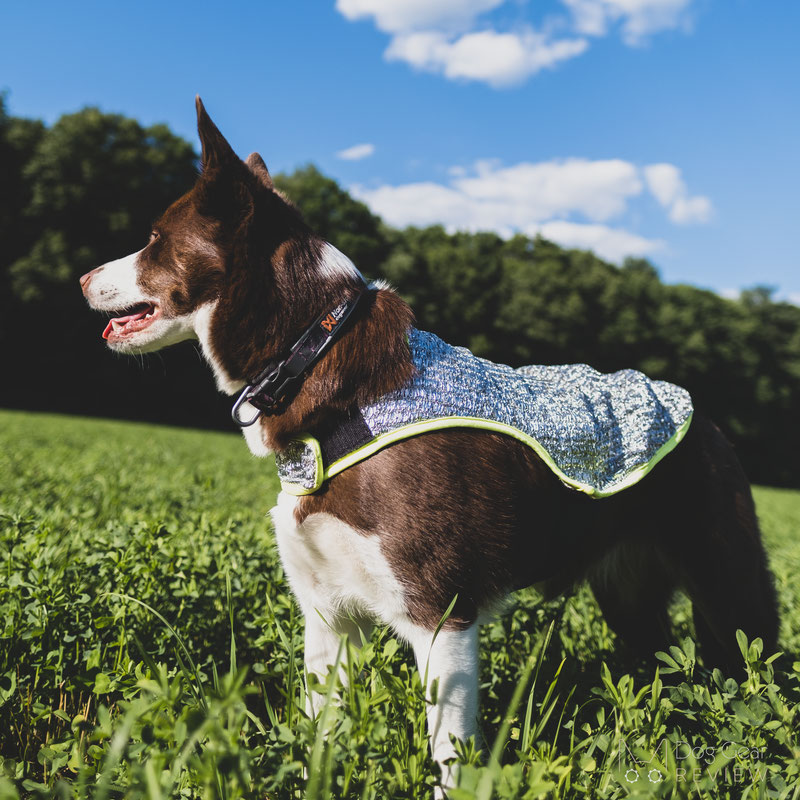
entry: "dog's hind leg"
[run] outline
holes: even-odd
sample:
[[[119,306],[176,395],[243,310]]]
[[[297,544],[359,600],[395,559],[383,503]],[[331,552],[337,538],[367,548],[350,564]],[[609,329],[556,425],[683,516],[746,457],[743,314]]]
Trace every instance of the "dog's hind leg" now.
[[[473,622],[468,628],[460,630],[441,630],[434,639],[433,631],[417,628],[409,636],[429,704],[427,718],[432,756],[441,768],[443,786],[447,788],[453,785],[456,772],[445,762],[455,757],[456,751],[450,739],[451,735],[463,741],[477,733],[478,689],[478,624]],[[435,699],[431,694],[435,681],[436,685]]]
[[[672,638],[667,607],[676,585],[671,569],[650,541],[619,543],[594,564],[589,573],[589,583],[607,624],[630,650],[640,657],[652,657],[656,651],[667,649]]]
[[[719,667],[730,675],[742,677],[744,664],[735,639],[736,629],[742,629],[749,639],[759,637],[763,640],[765,655],[771,655],[776,651],[779,622],[776,596],[748,487],[745,494],[738,495],[739,504],[710,522],[703,537],[699,536],[691,561],[687,566],[687,590],[692,600],[696,632],[704,662],[709,667]]]
[[[682,535],[675,539],[672,554],[680,562],[686,588],[693,602],[696,632],[705,664],[739,676],[743,675],[743,664],[736,640],[736,629],[742,629],[749,638],[762,637],[765,654],[770,655],[776,651],[779,622],[775,590],[760,532],[749,484],[732,447],[718,429],[707,420],[698,420],[693,424],[697,457],[690,478],[691,486],[686,492]]]
[[[777,650],[778,614],[774,588],[760,541],[744,543],[737,534],[732,541],[716,542],[713,549],[700,549],[696,563],[692,567],[687,589],[692,600],[695,626],[704,662],[709,667],[719,667],[730,675],[742,676],[743,664],[735,636],[737,629],[742,629],[749,639],[759,637],[764,641],[764,653],[769,656]]]

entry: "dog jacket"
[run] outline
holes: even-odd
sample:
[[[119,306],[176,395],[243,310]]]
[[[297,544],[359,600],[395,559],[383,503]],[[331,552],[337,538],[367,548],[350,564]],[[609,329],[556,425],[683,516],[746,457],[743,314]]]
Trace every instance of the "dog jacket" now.
[[[474,428],[504,433],[531,446],[565,485],[596,498],[608,497],[638,482],[681,441],[690,425],[693,409],[689,393],[677,385],[649,379],[635,369],[603,374],[584,364],[556,366],[527,366],[516,369],[478,358],[465,348],[450,346],[431,333],[409,329],[408,342],[416,373],[406,385],[363,407],[355,408],[325,429],[307,433],[275,457],[283,490],[296,496],[316,492],[327,479],[396,442],[418,434],[450,428]]]

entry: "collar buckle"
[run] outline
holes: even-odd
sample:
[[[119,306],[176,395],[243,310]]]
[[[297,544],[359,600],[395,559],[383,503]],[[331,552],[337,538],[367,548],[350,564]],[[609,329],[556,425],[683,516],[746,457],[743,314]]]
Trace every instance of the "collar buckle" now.
[[[272,362],[244,388],[233,405],[231,413],[233,421],[240,427],[248,427],[254,424],[263,413],[273,413],[295,383],[301,381],[307,369],[311,367],[345,328],[345,324],[366,292],[367,287],[362,287],[353,299],[342,302],[330,311],[323,312],[302,335],[292,347],[287,357],[276,364]],[[250,417],[242,418],[241,407],[248,401],[257,411]]]

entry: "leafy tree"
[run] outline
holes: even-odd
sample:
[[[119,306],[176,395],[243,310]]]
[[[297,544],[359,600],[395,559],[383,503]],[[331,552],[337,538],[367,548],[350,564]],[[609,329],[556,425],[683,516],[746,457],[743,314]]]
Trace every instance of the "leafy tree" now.
[[[600,346],[603,332],[614,310],[609,301],[620,288],[619,270],[584,251],[567,251],[539,236],[533,241],[518,235],[503,246],[503,298],[499,324],[506,356],[513,363],[549,363],[586,362],[603,369],[611,368],[615,362]],[[634,305],[627,301],[626,308],[635,324],[637,318]]]
[[[0,318],[6,320],[6,325],[0,324],[0,345],[5,353],[10,345],[8,337],[10,330],[8,323],[14,311],[14,303],[11,294],[8,266],[25,253],[36,239],[37,231],[31,220],[22,213],[31,201],[31,187],[24,175],[25,165],[29,162],[45,131],[44,125],[38,121],[10,117],[6,111],[4,95],[0,94],[0,243]]]
[[[800,486],[800,429],[795,419],[800,403],[800,307],[775,301],[771,288],[756,286],[733,301],[691,286],[662,284],[655,268],[643,259],[629,259],[619,268],[588,252],[565,249],[544,239],[518,235],[506,241],[491,233],[449,233],[441,226],[393,230],[329,178],[310,165],[274,181],[300,207],[313,229],[348,255],[368,277],[386,277],[414,307],[420,326],[489,358],[513,364],[586,362],[606,372],[628,367],[687,386],[698,408],[710,415],[733,440],[752,479]],[[0,385],[0,404],[228,428],[227,399],[218,397],[190,345],[169,350],[146,362],[144,371],[135,361],[115,358],[99,340],[98,319],[86,311],[75,280],[84,270],[142,247],[152,218],[193,183],[197,161],[192,146],[160,125],[145,128],[134,120],[90,108],[63,117],[51,127],[10,116],[0,96],[0,242],[0,343],[12,381]]]
[[[492,342],[499,306],[502,265],[500,255],[501,239],[492,233],[469,234],[461,232],[449,236],[440,225],[423,229],[409,228],[394,237],[392,254],[383,265],[383,273],[411,303],[421,327],[432,329],[450,341],[467,346],[479,355],[489,355],[492,351]]]
[[[288,175],[278,174],[274,180],[276,187],[283,192],[302,210],[306,220],[317,233],[350,257],[359,269],[367,276],[375,276],[389,252],[389,244],[383,224],[379,218],[371,213],[366,205],[354,199],[333,180],[325,176],[313,165],[308,165]]]
[[[45,132],[44,125],[39,121],[10,117],[5,109],[5,98],[0,94],[0,185],[3,189],[0,193],[0,239],[4,244],[3,251],[0,255],[1,263],[6,264],[19,255],[18,249],[27,245],[31,235],[30,226],[23,217],[23,210],[30,202],[31,188],[23,173],[25,166],[30,160]]]
[[[117,114],[106,114],[95,108],[87,108],[79,112],[63,116],[42,135],[25,164],[23,173],[30,195],[23,214],[40,232],[40,237],[27,254],[11,266],[10,273],[15,294],[24,301],[44,300],[55,287],[46,284],[63,285],[93,266],[140,248],[146,240],[152,217],[193,184],[196,173],[196,154],[187,142],[171,133],[164,124],[144,128],[136,121]]]

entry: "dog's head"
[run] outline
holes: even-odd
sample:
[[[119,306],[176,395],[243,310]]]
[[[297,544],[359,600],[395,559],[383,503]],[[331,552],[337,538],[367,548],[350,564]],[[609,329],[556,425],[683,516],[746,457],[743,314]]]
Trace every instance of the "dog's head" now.
[[[298,213],[274,188],[268,170],[257,152],[242,162],[209,117],[198,96],[197,101],[198,131],[202,146],[202,171],[193,189],[172,204],[154,224],[149,240],[140,251],[104,265],[80,277],[81,288],[91,307],[112,315],[102,335],[110,348],[121,353],[148,353],[187,339],[199,339],[223,390],[234,391],[265,352],[281,348],[308,316],[315,316],[332,293],[341,292],[341,281],[352,282],[359,274],[346,257],[311,234]],[[290,308],[296,319],[287,319]]]

